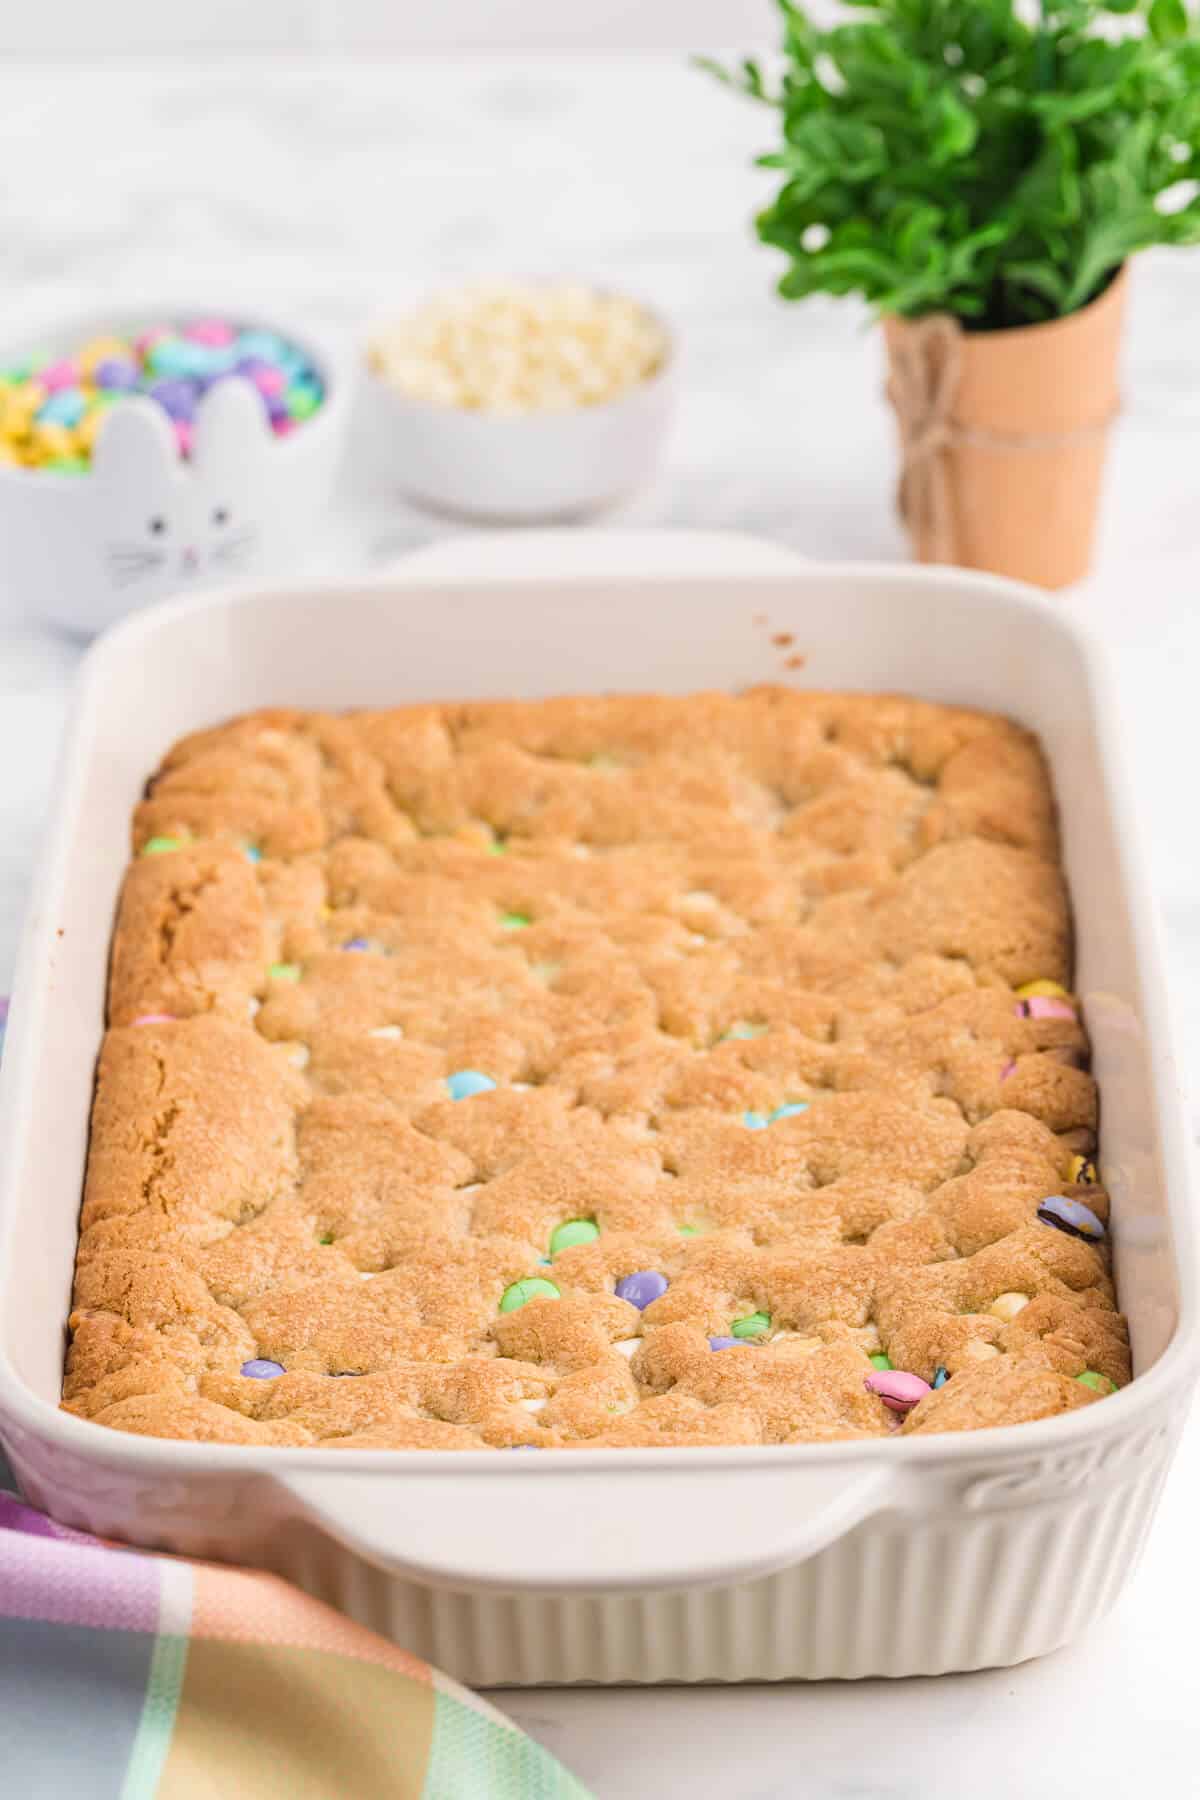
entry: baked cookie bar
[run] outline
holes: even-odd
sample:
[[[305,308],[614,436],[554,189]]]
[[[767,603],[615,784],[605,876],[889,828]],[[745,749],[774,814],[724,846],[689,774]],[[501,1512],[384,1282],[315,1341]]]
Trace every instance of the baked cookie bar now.
[[[63,1404],[110,1427],[172,1438],[339,1447],[552,1448],[800,1442],[962,1429],[1027,1420],[1094,1403],[1131,1375],[1124,1322],[1115,1308],[1097,1153],[1097,1095],[1072,980],[1071,932],[1050,782],[1036,740],[1005,718],[908,699],[766,688],[745,692],[426,705],[340,717],[271,710],[189,737],[169,753],[138,808],[113,943],[108,1016],[94,1106]]]

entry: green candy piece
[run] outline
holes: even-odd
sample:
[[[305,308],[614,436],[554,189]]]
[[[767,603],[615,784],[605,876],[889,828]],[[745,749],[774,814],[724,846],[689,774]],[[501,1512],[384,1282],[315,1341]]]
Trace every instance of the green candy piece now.
[[[505,855],[508,849],[507,840],[502,837],[497,836],[494,840],[487,845],[487,853],[494,856]]]
[[[301,969],[299,964],[284,962],[271,964],[267,972],[269,979],[290,982],[298,982],[301,978]]]
[[[682,1224],[677,1227],[679,1234],[687,1237],[699,1235],[700,1228],[694,1225],[688,1224]]]
[[[873,1367],[878,1370],[883,1371],[889,1370],[893,1368],[890,1358],[883,1352],[872,1354],[869,1359]]]
[[[731,1334],[737,1338],[754,1338],[762,1336],[770,1329],[771,1321],[770,1315],[757,1310],[750,1315],[734,1321],[731,1327]]]
[[[284,397],[290,417],[300,420],[310,417],[321,405],[320,397],[312,387],[301,383],[290,386],[286,391]]]
[[[167,836],[153,836],[143,846],[141,853],[143,857],[171,852],[183,847],[183,840],[175,837]]]
[[[518,930],[530,926],[531,920],[529,916],[519,912],[506,912],[501,915],[500,922],[502,929],[509,930]]]
[[[45,469],[66,474],[77,474],[86,473],[90,465],[86,458],[79,456],[72,455],[51,457],[41,466]]]
[[[518,1309],[532,1299],[539,1297],[554,1299],[560,1297],[560,1291],[554,1283],[544,1278],[532,1277],[519,1280],[508,1287],[502,1296],[499,1305],[499,1310],[504,1314]]]
[[[1107,1395],[1116,1391],[1116,1384],[1099,1372],[1088,1370],[1075,1377],[1078,1382],[1094,1391],[1103,1395]]]
[[[764,1024],[758,1024],[750,1022],[737,1022],[723,1034],[723,1040],[751,1040],[766,1034],[768,1027]]]
[[[334,1235],[329,1232],[325,1232],[318,1235],[318,1243],[323,1246],[328,1246],[334,1244]]]
[[[580,1218],[566,1221],[556,1228],[550,1238],[549,1249],[552,1257],[569,1248],[595,1240],[600,1234],[598,1227],[593,1220]]]

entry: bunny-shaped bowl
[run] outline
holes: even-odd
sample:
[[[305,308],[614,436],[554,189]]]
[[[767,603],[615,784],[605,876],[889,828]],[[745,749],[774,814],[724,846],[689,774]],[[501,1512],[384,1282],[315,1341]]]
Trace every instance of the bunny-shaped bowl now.
[[[287,437],[273,436],[259,395],[250,382],[235,376],[216,383],[198,403],[190,457],[181,459],[165,412],[145,396],[131,396],[112,407],[98,433],[89,470],[81,474],[0,464],[0,590],[14,607],[77,635],[92,636],[126,614],[182,590],[240,578],[295,571],[312,528],[329,497],[344,437],[349,398],[347,364],[331,347],[316,344],[311,333],[251,317],[245,323],[280,331],[305,352],[324,384],[324,404]],[[55,333],[51,341],[69,347],[123,322],[92,318]]]

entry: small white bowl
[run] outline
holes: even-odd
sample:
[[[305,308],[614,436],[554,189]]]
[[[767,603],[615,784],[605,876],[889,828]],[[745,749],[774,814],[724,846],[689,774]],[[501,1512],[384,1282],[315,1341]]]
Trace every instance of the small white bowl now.
[[[65,322],[39,335],[38,346],[66,356],[100,335],[130,335],[155,318],[225,314],[247,327],[274,331],[304,351],[323,381],[326,397],[317,412],[284,438],[273,435],[257,393],[246,379],[224,380],[203,397],[197,411],[192,455],[181,461],[166,413],[151,399],[134,396],[112,408],[97,437],[90,470],[75,474],[0,464],[0,581],[24,611],[77,635],[91,636],[126,614],[181,590],[292,570],[330,493],[342,446],[352,377],[344,357],[301,325],[247,307],[170,304],[92,314]],[[0,368],[19,362],[31,346],[18,343],[0,353]]]
[[[484,522],[522,524],[563,522],[598,511],[632,493],[650,478],[658,462],[674,409],[676,350],[675,339],[659,313],[637,301],[662,332],[665,350],[661,364],[651,373],[604,402],[559,410],[534,410],[517,414],[440,404],[410,394],[368,364],[381,457],[405,493],[439,511]],[[382,327],[368,336],[368,347]]]

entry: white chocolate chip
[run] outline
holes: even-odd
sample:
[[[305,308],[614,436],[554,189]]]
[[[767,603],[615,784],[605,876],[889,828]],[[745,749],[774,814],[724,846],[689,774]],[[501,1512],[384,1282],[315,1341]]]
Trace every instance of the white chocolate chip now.
[[[1002,1353],[996,1346],[981,1340],[973,1340],[965,1346],[964,1355],[971,1360],[979,1361],[988,1360],[998,1356]]]
[[[631,1359],[636,1353],[642,1341],[641,1337],[633,1337],[628,1339],[616,1341],[612,1344],[612,1348],[627,1359]]]
[[[371,1038],[392,1041],[397,1040],[403,1037],[403,1032],[401,1027],[397,1025],[387,1025],[371,1029],[368,1034]]]
[[[1030,1296],[1020,1292],[1010,1291],[1001,1294],[992,1302],[988,1310],[992,1315],[1007,1321],[1013,1318],[1029,1304]]]
[[[302,1070],[306,1068],[310,1061],[311,1053],[309,1047],[304,1044],[295,1044],[288,1049],[287,1060],[296,1068]]]
[[[531,1413],[538,1413],[547,1405],[547,1397],[523,1398],[519,1404],[527,1411]]]

